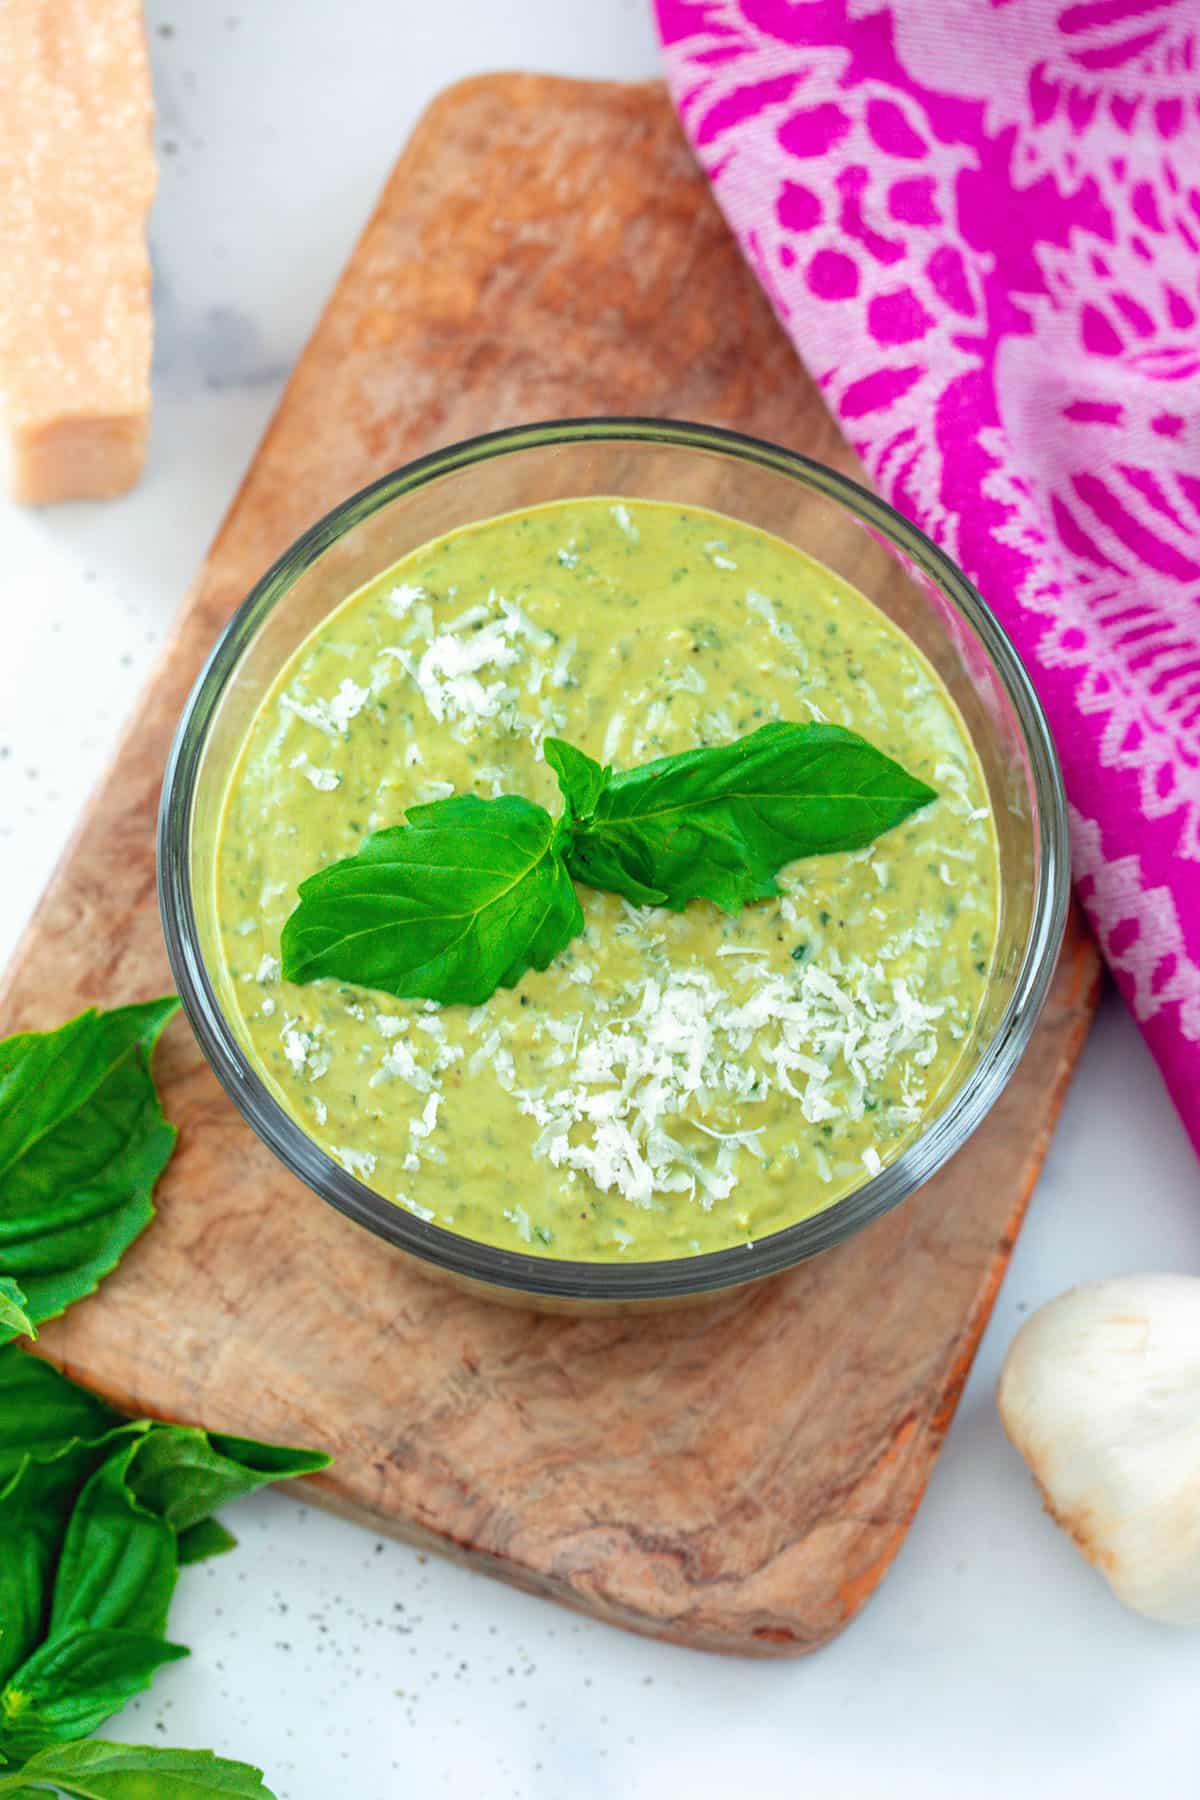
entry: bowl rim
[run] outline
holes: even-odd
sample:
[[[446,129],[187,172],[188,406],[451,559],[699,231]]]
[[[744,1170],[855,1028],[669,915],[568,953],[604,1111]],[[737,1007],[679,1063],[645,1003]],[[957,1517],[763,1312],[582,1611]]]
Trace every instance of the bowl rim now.
[[[1017,650],[974,586],[929,536],[866,487],[800,452],[724,427],[683,420],[609,415],[538,421],[474,436],[422,455],[357,490],[309,527],[258,580],[222,629],[188,696],[173,739],[164,774],[157,833],[158,894],[167,952],[181,1002],[206,1058],[243,1117],[287,1168],[327,1203],[394,1246],[450,1275],[532,1301],[634,1302],[699,1296],[759,1280],[834,1246],[898,1205],[936,1173],[976,1129],[1004,1088],[1025,1049],[1048,991],[1065,927],[1069,893],[1068,821],[1061,771],[1045,712]],[[200,950],[192,892],[191,831],[196,785],[213,718],[241,659],[266,617],[304,571],[350,528],[400,496],[494,458],[555,445],[622,441],[732,457],[788,476],[854,513],[923,571],[981,642],[1020,726],[1037,812],[1037,874],[1029,932],[1009,1003],[973,1068],[930,1124],[889,1165],[826,1209],[746,1245],[649,1262],[579,1261],[505,1250],[422,1220],[353,1177],[306,1135],[258,1077],[225,1018]]]

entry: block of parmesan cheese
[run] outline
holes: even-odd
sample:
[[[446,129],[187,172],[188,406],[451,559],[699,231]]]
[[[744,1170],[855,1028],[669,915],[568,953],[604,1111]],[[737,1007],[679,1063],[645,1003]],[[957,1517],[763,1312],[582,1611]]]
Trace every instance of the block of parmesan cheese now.
[[[135,0],[0,0],[0,413],[7,432],[11,491],[16,499],[31,503],[115,495],[135,483],[143,463],[149,423],[152,324],[146,218],[155,188],[150,80],[141,5]]]

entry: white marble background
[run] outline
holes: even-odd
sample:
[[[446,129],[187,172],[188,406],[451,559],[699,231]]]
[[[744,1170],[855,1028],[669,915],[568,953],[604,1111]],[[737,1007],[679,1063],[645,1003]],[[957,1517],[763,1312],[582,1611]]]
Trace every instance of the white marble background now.
[[[840,1642],[803,1664],[736,1664],[643,1642],[372,1537],[272,1493],[233,1509],[241,1550],[183,1576],[171,1633],[194,1649],[112,1728],[130,1739],[214,1747],[261,1763],[281,1800],[455,1796],[529,1800],[722,1800],[731,1792],[936,1800],[1025,1795],[1065,1800],[1130,1795],[1192,1800],[1200,1783],[1200,1640],[1126,1615],[1043,1516],[1023,1467],[1004,1441],[991,1398],[999,1361],[1022,1313],[1077,1279],[1145,1267],[1200,1271],[1200,1186],[1194,1161],[1133,1028],[1110,998],[1083,1062],[1002,1294],[925,1504],[884,1588]],[[99,772],[318,311],[415,116],[439,87],[464,74],[505,66],[628,79],[656,73],[657,54],[644,0],[150,0],[163,181],[153,223],[159,331],[154,442],[149,473],[138,493],[116,504],[24,514],[0,505],[0,957],[9,954]]]

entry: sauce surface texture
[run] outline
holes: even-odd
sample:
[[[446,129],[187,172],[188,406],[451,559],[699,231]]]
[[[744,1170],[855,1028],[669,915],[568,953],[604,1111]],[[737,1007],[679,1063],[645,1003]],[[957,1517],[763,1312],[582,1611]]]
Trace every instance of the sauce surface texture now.
[[[344,602],[297,651],[260,707],[231,778],[215,864],[221,995],[252,1065],[300,1127],[346,1169],[395,1203],[469,1238],[512,1249],[589,1261],[675,1257],[750,1242],[829,1206],[899,1154],[954,1087],[986,990],[996,928],[998,857],[983,776],[952,699],[915,646],[861,594],[783,541],[701,509],[589,498],[490,520],[419,550]],[[854,729],[937,790],[937,800],[863,851],[804,859],[780,873],[780,895],[729,917],[705,901],[671,914],[581,887],[586,929],[554,964],[474,1009],[405,1000],[327,980],[300,987],[280,981],[278,941],[302,880],[417,804],[456,793],[521,793],[559,812],[557,787],[539,749],[548,732],[621,769],[699,745],[723,744],[775,719],[824,719]]]

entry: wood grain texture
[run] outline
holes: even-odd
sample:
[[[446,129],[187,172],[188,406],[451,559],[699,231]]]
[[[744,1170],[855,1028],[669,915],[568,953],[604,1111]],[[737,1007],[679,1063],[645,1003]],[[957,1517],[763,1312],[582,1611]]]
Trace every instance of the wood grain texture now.
[[[644,1319],[544,1317],[490,1306],[436,1284],[290,1180],[234,1114],[180,1020],[169,1029],[158,1066],[181,1145],[159,1193],[160,1218],[99,1294],[44,1331],[37,1348],[122,1407],[330,1449],[335,1466],[308,1486],[312,1498],[610,1620],[687,1644],[761,1654],[799,1653],[828,1641],[854,1614],[884,1574],[920,1499],[988,1314],[1095,1000],[1098,960],[1074,924],[1048,1009],[1019,1077],[965,1152],[911,1202],[842,1248],[777,1281],[710,1306]],[[215,634],[254,579],[301,530],[347,492],[413,454],[488,427],[543,416],[636,410],[748,427],[851,469],[852,461],[735,249],[687,152],[662,91],[512,76],[475,80],[440,97],[419,126],[301,362],[180,619],[176,635],[21,947],[0,999],[2,1029],[53,1024],[82,1004],[132,1001],[168,983],[154,896],[153,823],[164,757],[184,696]]]

